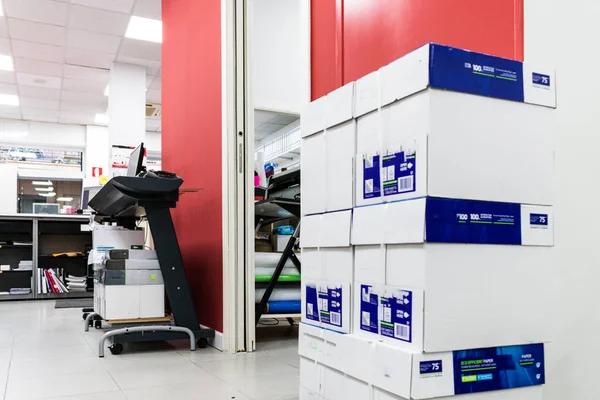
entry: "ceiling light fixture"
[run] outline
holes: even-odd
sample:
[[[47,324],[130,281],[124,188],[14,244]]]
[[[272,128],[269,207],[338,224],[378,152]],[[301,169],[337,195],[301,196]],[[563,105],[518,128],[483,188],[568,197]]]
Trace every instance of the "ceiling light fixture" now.
[[[14,95],[0,94],[0,105],[15,106],[19,106],[19,99],[17,95]]]
[[[49,181],[32,181],[32,184],[35,185],[52,185],[52,182],[48,180]]]
[[[98,124],[107,125],[109,122],[109,116],[105,114],[96,114],[95,116],[94,123]]]
[[[44,188],[35,188],[36,191],[47,192],[51,192],[55,189],[51,186],[50,187]]]
[[[125,37],[135,39],[154,42],[157,43],[162,43],[162,21],[158,20],[132,16],[129,22]]]
[[[8,55],[0,55],[0,70],[7,71],[14,71],[14,64],[13,57]]]
[[[62,202],[69,202],[73,200],[73,197],[59,197],[55,200]]]
[[[56,196],[56,193],[54,192],[50,192],[52,193],[40,193],[39,196],[46,197],[52,197]]]

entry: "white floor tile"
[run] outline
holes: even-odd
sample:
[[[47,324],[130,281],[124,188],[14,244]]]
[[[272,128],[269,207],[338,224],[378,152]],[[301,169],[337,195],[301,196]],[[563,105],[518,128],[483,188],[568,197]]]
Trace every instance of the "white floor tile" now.
[[[128,400],[162,400],[166,399],[173,400],[195,400],[199,399],[222,400],[251,400],[232,387],[224,383],[219,383],[216,380],[210,384],[206,385],[191,384],[168,386],[130,390],[123,391]]]
[[[111,370],[110,373],[121,389],[139,389],[159,386],[183,384],[187,383],[210,382],[215,380],[215,377],[199,367],[189,362],[185,364],[172,365],[166,368],[158,367],[149,367],[132,369],[130,368]]]
[[[239,378],[231,383],[234,387],[245,395],[254,400],[288,400],[298,398],[299,390],[299,376],[296,372],[295,374],[275,375],[263,375],[251,377]]]
[[[40,377],[36,378],[34,382],[28,378],[9,378],[5,400],[26,400],[47,399],[55,397],[68,396],[79,396],[83,399],[83,395],[95,393],[118,391],[119,388],[111,377],[107,372],[95,372],[97,373],[76,374]]]
[[[204,362],[201,363],[197,362],[195,363],[212,374],[228,382],[234,381],[238,378],[243,377],[250,377],[260,375],[269,375],[290,374],[297,373],[297,369],[289,365],[270,357],[258,357],[254,358],[237,358],[233,359]]]
[[[101,400],[127,400],[124,394],[120,391],[113,392],[106,392],[102,393],[86,394],[83,396],[79,395],[71,396],[65,396],[50,398],[45,400]]]

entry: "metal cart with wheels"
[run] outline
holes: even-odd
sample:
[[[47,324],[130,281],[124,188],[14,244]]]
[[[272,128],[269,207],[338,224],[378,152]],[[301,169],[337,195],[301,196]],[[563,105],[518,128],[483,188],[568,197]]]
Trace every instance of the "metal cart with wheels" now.
[[[179,197],[179,189],[184,181],[178,177],[131,177],[124,176],[111,179],[88,204],[99,214],[119,219],[130,220],[140,215],[146,215],[153,237],[158,258],[172,315],[166,320],[146,319],[107,321],[115,329],[107,332],[100,340],[99,356],[104,357],[104,342],[111,337],[113,343],[110,349],[113,354],[120,354],[123,350],[123,343],[136,342],[186,339],[190,339],[190,350],[196,350],[196,341],[200,347],[206,347],[210,338],[214,338],[214,330],[202,328],[199,323],[187,281],[182,258],[169,208],[175,208]],[[85,331],[89,330],[90,323],[93,319],[94,327],[102,327],[102,320],[97,320],[97,313],[89,313],[85,320]]]

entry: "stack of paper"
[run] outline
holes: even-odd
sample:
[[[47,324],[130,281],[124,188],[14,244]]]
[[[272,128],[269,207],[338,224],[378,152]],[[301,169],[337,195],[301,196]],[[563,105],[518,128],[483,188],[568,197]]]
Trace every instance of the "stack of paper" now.
[[[85,276],[81,277],[78,277],[70,275],[70,276],[66,277],[66,281],[68,290],[71,292],[83,292],[87,291],[87,279]]]

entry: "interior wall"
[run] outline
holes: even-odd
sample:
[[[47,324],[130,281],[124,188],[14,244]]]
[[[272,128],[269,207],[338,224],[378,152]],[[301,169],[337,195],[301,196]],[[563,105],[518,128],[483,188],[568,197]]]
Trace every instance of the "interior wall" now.
[[[428,42],[434,42],[519,60],[523,58],[523,0],[508,0],[501,2],[485,2],[478,0],[431,0],[425,1],[403,0],[321,0],[312,2],[312,52],[311,67],[313,79],[312,86],[312,98],[315,99],[344,84],[355,80],[387,64]]]
[[[221,0],[162,0],[163,27],[162,68],[162,165],[164,169],[175,172],[183,178],[185,188],[203,188],[199,193],[188,193],[181,197],[176,209],[171,210],[186,270],[188,281],[200,323],[223,332],[222,177],[221,48]]]
[[[584,400],[600,398],[597,358],[600,348],[597,334],[600,328],[600,315],[597,310],[597,290],[600,279],[600,256],[598,251],[600,214],[595,212],[600,188],[598,181],[600,166],[598,151],[600,147],[598,102],[597,95],[600,90],[600,82],[592,71],[600,62],[600,56],[595,46],[600,33],[597,17],[600,13],[600,3],[586,0],[527,0],[525,6],[525,61],[556,67],[557,102],[555,132],[549,132],[548,140],[555,140],[556,146],[555,235],[554,264],[548,266],[548,275],[553,277],[553,297],[549,305],[553,311],[552,326],[552,342],[546,347],[547,383],[544,392],[544,400]]]
[[[288,113],[300,113],[302,109],[310,100],[310,38],[309,7],[310,1],[304,0],[248,0],[249,14],[249,59],[251,63],[251,80],[254,108],[258,109]]]

